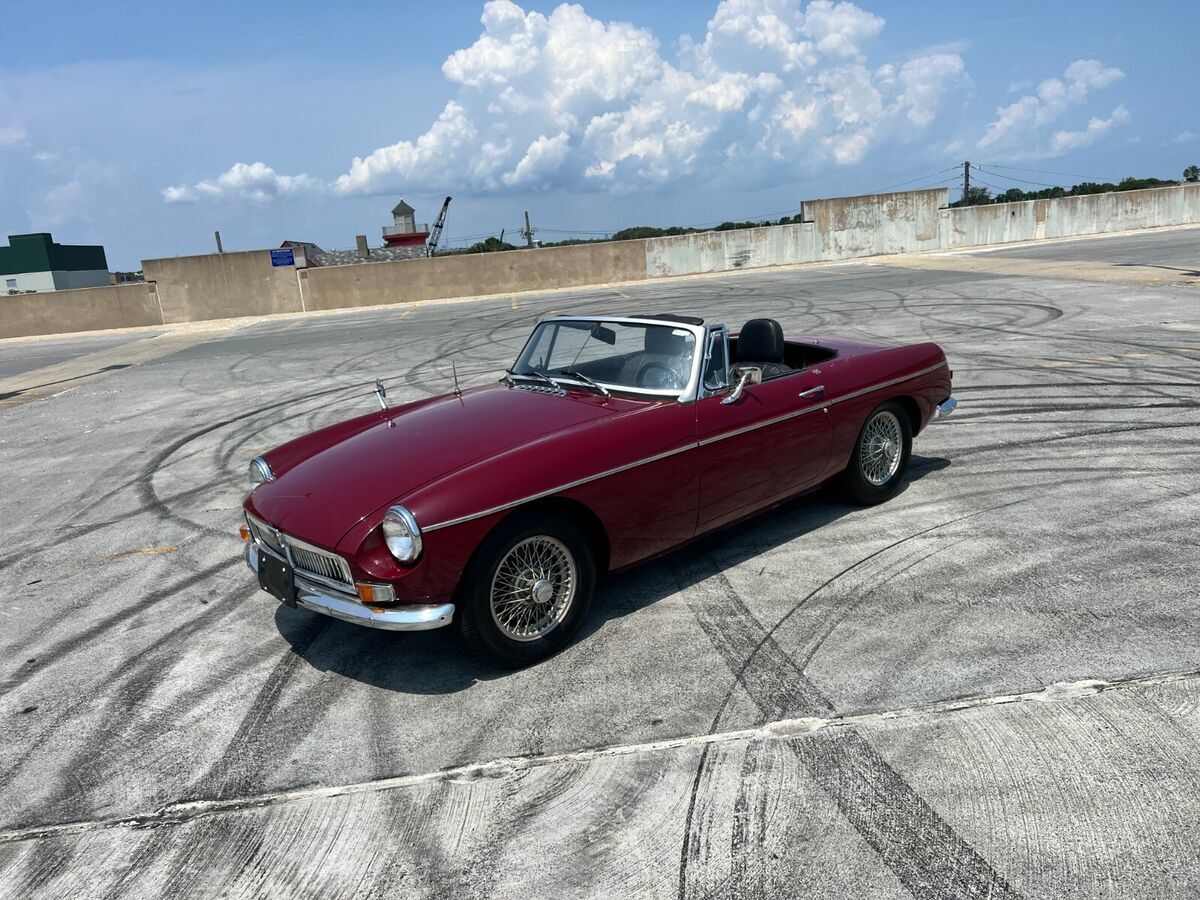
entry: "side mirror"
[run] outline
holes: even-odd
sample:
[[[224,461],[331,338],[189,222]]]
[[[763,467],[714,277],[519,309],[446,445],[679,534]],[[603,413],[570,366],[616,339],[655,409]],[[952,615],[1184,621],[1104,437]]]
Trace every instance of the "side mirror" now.
[[[750,366],[734,366],[731,371],[731,377],[738,379],[732,393],[721,401],[722,405],[732,404],[739,400],[747,386],[761,384],[762,380],[762,368]]]

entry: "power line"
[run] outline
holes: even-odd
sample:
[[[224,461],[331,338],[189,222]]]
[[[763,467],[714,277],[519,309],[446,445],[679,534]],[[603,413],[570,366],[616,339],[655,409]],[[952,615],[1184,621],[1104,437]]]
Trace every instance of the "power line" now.
[[[1003,189],[995,185],[978,178],[975,179],[977,184],[980,184],[997,191],[1002,191]]]
[[[944,173],[957,170],[959,166],[955,165],[939,171],[922,176],[906,181],[891,185],[882,189],[877,192],[882,193],[893,189],[925,180],[929,178],[933,178]]]
[[[1011,176],[975,165],[975,169],[995,177],[1003,178],[1014,182],[1031,185],[1049,188],[1062,187],[1061,185],[1050,184],[1018,178]]]
[[[1005,166],[997,164],[983,164],[991,168],[1000,168],[1015,171],[1030,172],[1028,173],[1058,175],[1063,177],[1080,178],[1098,181],[1104,181],[1104,179],[1075,173],[1066,173],[1054,171],[1030,169],[1017,167]]]

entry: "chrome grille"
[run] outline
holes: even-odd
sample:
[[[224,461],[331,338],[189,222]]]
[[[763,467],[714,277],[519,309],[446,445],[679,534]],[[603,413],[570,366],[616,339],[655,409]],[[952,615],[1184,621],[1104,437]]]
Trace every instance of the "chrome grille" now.
[[[312,576],[342,585],[353,591],[353,577],[348,564],[342,557],[282,533],[247,513],[246,518],[252,534],[258,543],[281,557],[288,558],[299,574]]]
[[[348,586],[352,586],[353,580],[348,564],[341,557],[299,541],[297,539],[285,536],[285,540],[290,549],[293,563],[298,572],[316,575],[329,580],[340,582]]]
[[[247,520],[253,536],[257,542],[264,545],[280,555],[285,555],[285,551],[277,539],[275,530],[266,525],[252,516],[247,515]]]

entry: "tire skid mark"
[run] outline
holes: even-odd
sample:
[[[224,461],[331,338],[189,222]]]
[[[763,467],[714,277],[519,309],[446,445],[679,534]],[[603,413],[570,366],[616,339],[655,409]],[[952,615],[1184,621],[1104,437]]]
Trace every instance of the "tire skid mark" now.
[[[936,883],[957,891],[954,872],[970,872],[970,889],[994,893],[970,894],[949,893],[938,896],[1017,896],[1002,878],[914,792],[903,781],[860,735],[855,736],[865,747],[853,746],[853,759],[891,773],[863,771],[857,774],[875,784],[887,784],[887,795],[898,805],[894,819],[851,818],[854,828],[880,827],[887,830],[863,836],[889,867],[901,857],[915,861],[922,868],[917,872],[907,865],[891,870],[907,885],[914,876],[922,883]],[[772,660],[774,678],[797,686],[796,700],[833,707],[774,638],[775,631],[809,600],[841,578],[883,554],[914,539],[965,520],[1027,502],[1034,498],[1024,498],[969,513],[921,530],[889,544],[839,572],[800,600],[770,630],[762,627],[709,556],[705,558],[706,568],[724,590],[719,598],[708,603],[692,600],[697,591],[689,592],[689,603],[697,613],[701,626],[709,636],[712,622],[706,606],[724,606],[740,619],[744,629],[757,634],[746,655],[731,658],[725,638],[719,633],[713,643],[735,677],[709,729],[714,733],[739,686],[766,717],[777,697],[762,690],[747,672],[756,672],[760,653]],[[688,869],[698,855],[698,840],[692,835],[699,790],[711,755],[707,746],[701,754],[690,797],[680,858],[678,892],[680,900],[690,897]],[[824,771],[809,771],[822,787],[839,786],[845,788],[832,798],[841,806],[861,784],[835,785]],[[841,755],[827,754],[822,757],[800,757],[807,767],[841,760]],[[922,853],[927,845],[955,853],[951,856]],[[890,848],[894,845],[902,848],[898,857]],[[887,854],[879,851],[884,844],[889,848]]]
[[[22,664],[13,675],[0,686],[0,691],[7,691],[81,647],[104,638],[110,630],[120,625],[128,623],[130,619],[168,598],[201,582],[242,561],[236,558],[226,559],[151,592],[135,603],[119,610],[90,625],[86,634],[71,635],[40,651],[31,661]],[[197,614],[206,618],[214,610],[210,609]]]
[[[179,661],[177,646],[233,609],[244,599],[244,591],[235,591],[208,606],[196,617],[175,627],[140,654],[126,660],[105,678],[116,687],[114,694],[105,699],[105,707],[114,709],[114,718],[122,717],[161,682],[166,672]],[[78,773],[105,766],[108,756],[125,732],[110,728],[107,716],[100,716],[100,723],[64,769],[71,777],[66,787],[69,791],[78,780]],[[45,725],[26,751],[10,761],[5,771],[0,772],[0,788],[6,787],[15,780],[29,760],[37,757],[40,748],[48,738],[74,719],[78,703],[58,708],[53,720]],[[193,695],[206,693],[209,681],[176,697],[171,705],[148,718],[144,724],[153,725],[165,724],[176,720],[180,706],[187,706]],[[77,796],[77,792],[64,794],[52,802],[61,802]],[[219,679],[222,673],[213,676]]]
[[[304,662],[303,656],[314,643],[325,634],[331,623],[327,617],[315,616],[304,624],[303,635],[296,639],[269,673],[218,760],[197,781],[192,793],[202,792],[221,798],[245,792],[252,779],[254,767],[260,762],[257,750],[267,723],[277,709],[284,689]],[[316,725],[323,710],[317,708],[303,712],[309,727]],[[330,691],[320,697],[326,706],[335,700],[337,692]],[[296,740],[296,732],[289,729],[288,740]]]
[[[904,719],[919,720],[997,706],[1026,703],[1066,705],[1104,693],[1142,690],[1165,685],[1200,682],[1200,669],[1188,669],[1139,675],[1115,680],[1089,679],[1051,684],[1035,691],[1011,694],[958,696],[917,706],[849,713],[827,718],[807,717],[771,722],[758,727],[664,739],[649,742],[565,751],[534,757],[506,757],[431,771],[338,785],[301,788],[220,800],[174,801],[151,811],[124,816],[39,824],[0,831],[0,846],[61,836],[124,828],[146,828],[181,824],[210,817],[291,804],[396,791],[411,787],[468,779],[517,778],[530,771],[567,764],[739,742],[774,741],[789,744],[818,733],[830,733]]]

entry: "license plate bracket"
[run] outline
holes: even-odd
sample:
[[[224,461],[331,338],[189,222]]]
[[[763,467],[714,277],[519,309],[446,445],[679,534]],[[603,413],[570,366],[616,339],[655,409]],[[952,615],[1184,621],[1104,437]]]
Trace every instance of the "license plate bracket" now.
[[[259,559],[258,576],[260,587],[290,607],[296,607],[296,591],[294,570],[291,565],[262,551]]]

